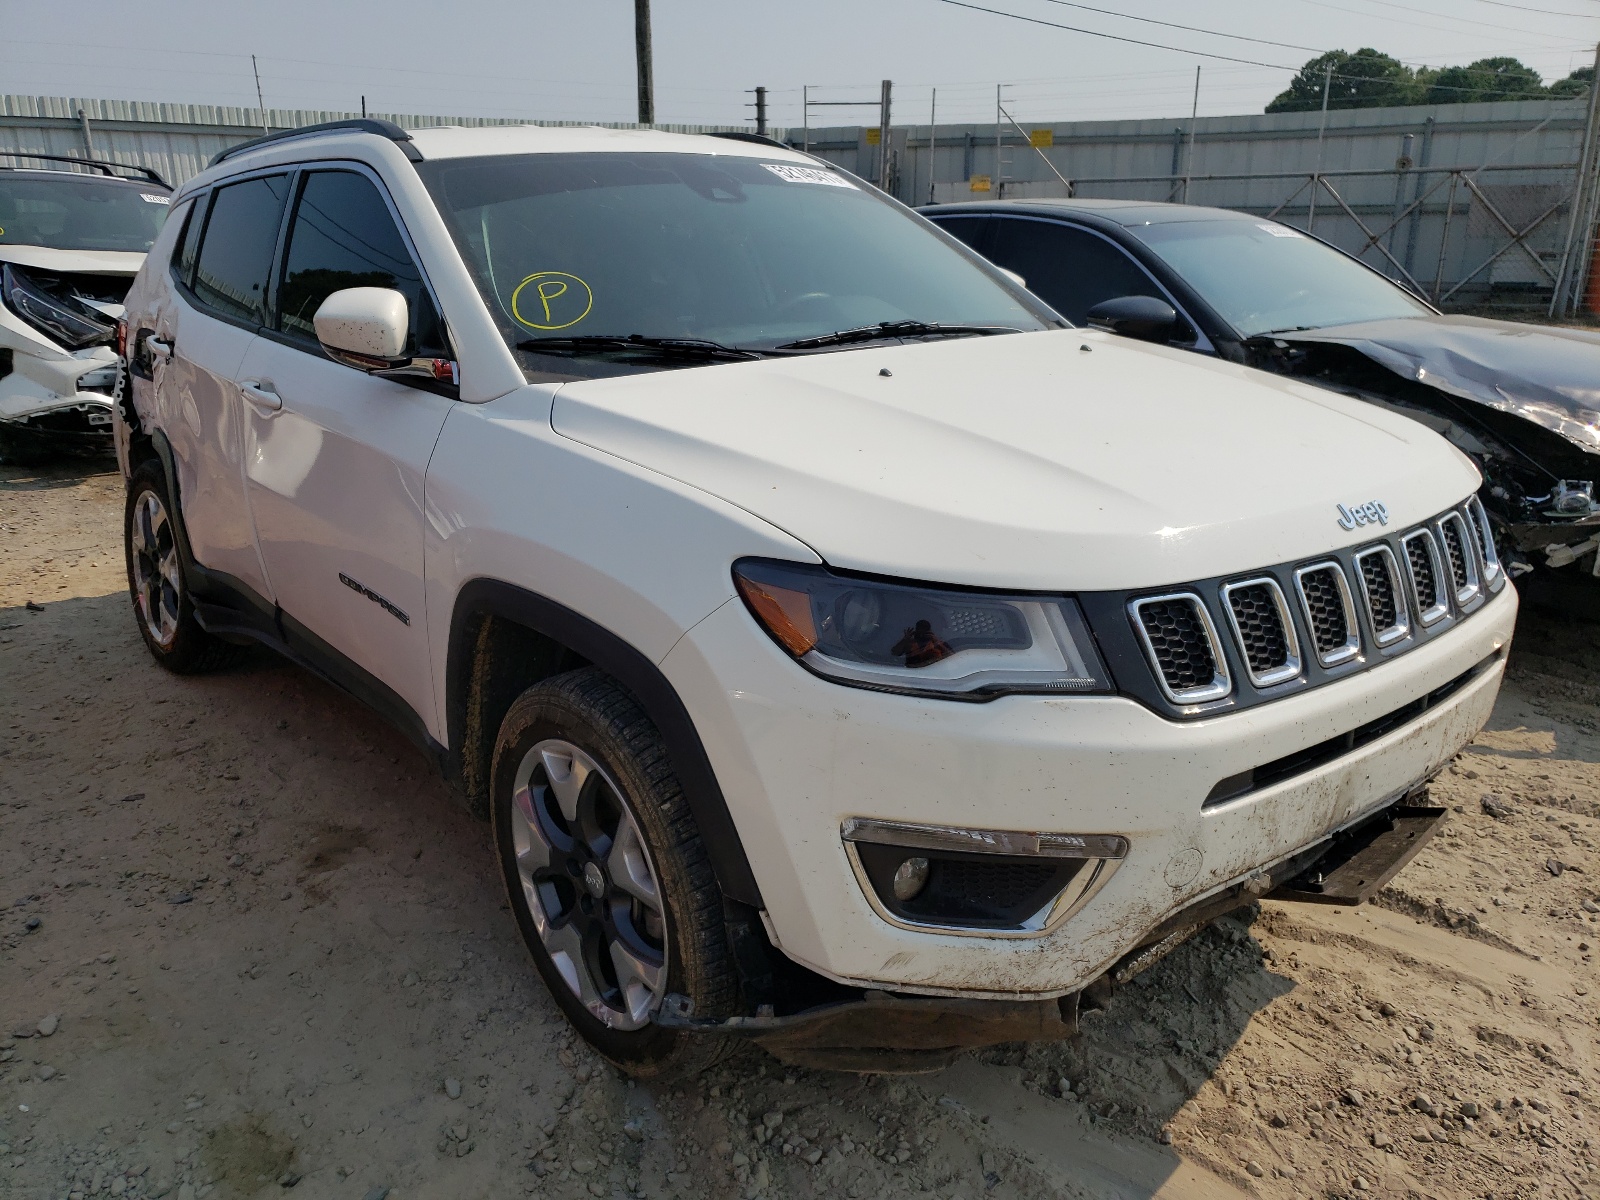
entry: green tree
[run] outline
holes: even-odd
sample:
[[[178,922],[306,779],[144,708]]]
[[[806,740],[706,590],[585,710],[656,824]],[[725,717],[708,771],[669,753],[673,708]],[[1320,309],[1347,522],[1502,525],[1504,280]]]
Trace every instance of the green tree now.
[[[1265,108],[1267,113],[1320,110],[1327,69],[1332,64],[1332,75],[1328,92],[1328,107],[1333,110],[1415,104],[1420,98],[1415,73],[1403,63],[1370,47],[1364,47],[1352,53],[1338,49],[1313,58],[1304,65],[1286,90],[1273,99]]]
[[[1511,57],[1494,57],[1478,60],[1466,66],[1449,67],[1439,71],[1427,90],[1424,102],[1434,104],[1478,102],[1535,98],[1547,94],[1538,72]]]
[[[1561,98],[1574,97],[1586,94],[1594,82],[1595,70],[1592,65],[1574,71],[1569,76],[1550,85],[1548,92],[1552,98]]]

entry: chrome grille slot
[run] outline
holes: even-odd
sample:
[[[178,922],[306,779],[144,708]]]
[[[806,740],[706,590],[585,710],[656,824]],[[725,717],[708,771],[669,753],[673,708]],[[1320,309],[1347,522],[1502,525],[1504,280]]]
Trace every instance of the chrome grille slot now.
[[[1354,558],[1357,580],[1370,621],[1376,643],[1381,647],[1390,645],[1406,637],[1410,630],[1409,613],[1404,594],[1399,586],[1399,571],[1393,554],[1387,546],[1379,546],[1358,553]]]
[[[1498,591],[1505,581],[1504,572],[1495,547],[1492,528],[1479,498],[1474,495],[1468,499],[1465,505],[1465,520],[1472,532],[1474,544],[1478,553],[1478,560],[1482,565],[1482,583],[1492,591]]]
[[[1128,606],[1133,624],[1168,699],[1182,705],[1201,703],[1224,698],[1233,691],[1225,658],[1208,610],[1198,596],[1190,592],[1137,599]]]
[[[1301,568],[1295,572],[1296,584],[1307,625],[1311,632],[1319,664],[1326,667],[1349,661],[1359,652],[1360,640],[1350,589],[1343,570],[1337,562],[1330,561]]]
[[[1437,543],[1429,530],[1423,528],[1405,536],[1402,540],[1417,608],[1418,622],[1428,627],[1449,614],[1448,591]]]
[[[1282,591],[1275,579],[1265,577],[1226,585],[1223,589],[1224,603],[1251,682],[1258,687],[1272,686],[1299,677],[1301,668],[1297,635]]]
[[[1480,588],[1478,564],[1467,528],[1468,521],[1460,514],[1452,512],[1439,520],[1438,527],[1450,566],[1450,574],[1454,587],[1453,593],[1457,606],[1465,605],[1478,595]]]

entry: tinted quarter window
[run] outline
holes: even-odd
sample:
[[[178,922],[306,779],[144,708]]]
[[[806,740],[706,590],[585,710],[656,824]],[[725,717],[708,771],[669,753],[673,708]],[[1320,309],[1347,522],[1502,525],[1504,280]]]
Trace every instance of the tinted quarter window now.
[[[399,290],[406,298],[411,321],[410,354],[432,354],[444,346],[437,314],[419,271],[381,193],[367,177],[351,171],[322,171],[307,175],[291,229],[278,305],[281,332],[316,343],[313,318],[320,305],[333,292],[352,287],[378,287]]]
[[[207,192],[186,206],[185,218],[186,222],[177,247],[172,266],[175,277],[187,286],[191,283],[201,234],[205,221],[206,211],[211,196]]]
[[[288,188],[287,175],[253,179],[217,189],[199,251],[193,289],[200,301],[221,313],[256,324],[265,323],[267,286]]]
[[[1089,310],[1103,301],[1132,294],[1165,298],[1148,274],[1118,247],[1096,234],[1072,226],[1046,221],[1000,218],[987,255],[993,262],[1025,277],[1028,288],[1076,325],[1086,325]]]
[[[993,220],[986,216],[966,215],[935,218],[935,224],[980,254],[986,251],[986,242]]]

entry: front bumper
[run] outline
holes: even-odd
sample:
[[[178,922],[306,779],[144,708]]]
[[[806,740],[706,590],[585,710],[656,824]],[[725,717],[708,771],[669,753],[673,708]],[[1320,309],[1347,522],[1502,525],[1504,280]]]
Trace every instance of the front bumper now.
[[[1439,770],[1486,722],[1498,690],[1518,603],[1509,586],[1456,628],[1384,664],[1299,695],[1213,718],[1176,723],[1125,697],[1007,697],[976,705],[846,689],[803,672],[769,641],[735,599],[688,632],[661,663],[696,720],[762,892],[769,935],[791,959],[840,983],[930,995],[1037,999],[1079,991],[1181,910],[1286,860],[1382,806]],[[892,922],[859,882],[840,835],[847,820],[862,819],[942,826],[1122,837],[1129,850],[1062,919],[1024,936],[929,931]],[[1218,782],[1329,741],[1403,708],[1455,681],[1458,686],[1424,712],[1358,748],[1233,801],[1204,805]]]
[[[48,341],[0,304],[0,424],[12,440],[104,451],[112,448],[113,394],[118,360],[114,350],[104,345],[70,353]]]

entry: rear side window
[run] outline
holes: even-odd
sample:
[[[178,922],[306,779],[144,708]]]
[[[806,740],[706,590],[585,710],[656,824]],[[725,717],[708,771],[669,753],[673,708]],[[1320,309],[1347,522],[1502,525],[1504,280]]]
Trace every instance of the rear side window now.
[[[1149,296],[1166,299],[1149,275],[1121,249],[1100,236],[1072,226],[1046,221],[1000,218],[987,255],[992,261],[1023,276],[1028,288],[1076,325],[1086,325],[1089,310],[1103,301],[1126,296]]]
[[[196,257],[210,199],[210,193],[206,193],[186,206],[185,224],[178,243],[172,265],[174,276],[187,287],[191,284]]]
[[[994,220],[988,216],[974,215],[960,215],[936,218],[934,223],[940,228],[956,238],[981,255],[988,249],[986,245]]]
[[[288,191],[288,176],[280,175],[248,180],[216,189],[198,254],[192,290],[203,304],[226,316],[254,324],[265,323],[268,287],[275,248]]]
[[[367,177],[352,171],[318,171],[307,175],[292,223],[278,303],[280,332],[316,345],[313,317],[324,300],[333,292],[354,286],[398,289],[406,298],[410,315],[409,355],[418,356],[443,355],[442,325],[419,270],[381,193]]]

